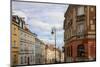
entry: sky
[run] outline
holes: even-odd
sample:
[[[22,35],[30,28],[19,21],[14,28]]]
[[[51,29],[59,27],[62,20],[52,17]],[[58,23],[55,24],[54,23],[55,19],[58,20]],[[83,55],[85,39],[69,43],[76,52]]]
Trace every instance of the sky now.
[[[57,28],[56,29],[56,45],[57,45],[56,47],[62,48],[62,47],[64,44],[64,35],[63,31],[64,33],[63,27],[64,19],[64,15],[68,7],[68,5],[63,4],[43,3],[27,2],[21,2],[13,1],[12,4],[12,14],[19,15],[17,16],[25,17],[26,24],[27,24],[29,25],[29,29],[34,33],[36,33],[38,38],[44,42],[47,43],[54,44],[55,40],[54,41],[54,37],[51,33],[53,27]]]

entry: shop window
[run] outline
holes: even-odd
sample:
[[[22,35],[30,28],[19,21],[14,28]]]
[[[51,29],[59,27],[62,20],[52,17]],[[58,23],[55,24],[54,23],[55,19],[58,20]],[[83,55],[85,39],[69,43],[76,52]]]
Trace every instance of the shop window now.
[[[83,44],[82,45],[78,45],[77,50],[77,56],[80,57],[84,57],[85,55],[85,48]]]

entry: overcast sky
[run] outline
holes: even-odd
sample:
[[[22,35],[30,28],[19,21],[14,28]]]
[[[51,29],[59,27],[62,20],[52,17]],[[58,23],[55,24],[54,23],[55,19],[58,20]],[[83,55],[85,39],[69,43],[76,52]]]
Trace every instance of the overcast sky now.
[[[60,4],[54,4],[42,3],[26,2],[19,2],[13,1],[12,4],[12,8],[13,14],[16,14],[20,16],[25,17],[25,20],[28,25],[29,23],[29,27],[32,32],[37,34],[39,39],[44,41],[46,43],[52,43],[50,44],[54,43],[54,36],[51,35],[51,33],[52,27],[56,27],[57,31],[56,34],[57,32],[57,39],[56,37],[57,41],[56,39],[57,44],[58,45],[56,46],[61,48],[62,47],[64,43],[63,42],[64,38],[63,40],[64,35],[63,32],[64,32],[63,28],[64,18],[64,13],[66,12],[68,5]]]

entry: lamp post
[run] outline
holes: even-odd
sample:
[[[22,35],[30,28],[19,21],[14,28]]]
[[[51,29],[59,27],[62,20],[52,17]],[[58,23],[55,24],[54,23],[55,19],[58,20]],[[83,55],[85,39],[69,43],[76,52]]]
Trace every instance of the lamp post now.
[[[56,62],[56,29],[57,28],[53,27],[51,33],[53,36],[54,34],[55,42],[55,64]]]

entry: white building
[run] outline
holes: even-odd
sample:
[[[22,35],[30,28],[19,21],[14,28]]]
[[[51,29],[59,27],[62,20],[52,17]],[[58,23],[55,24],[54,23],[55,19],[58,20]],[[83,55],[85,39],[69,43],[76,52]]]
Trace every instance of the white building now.
[[[35,44],[35,39],[36,35],[30,31],[26,25],[24,20],[22,19],[20,19],[20,28],[19,26],[20,32],[20,37],[19,35],[20,39],[20,44],[19,48],[20,46],[19,51],[19,60],[18,65],[27,65],[34,64],[34,49],[33,45]]]
[[[64,60],[64,52],[61,52],[61,61],[63,64]]]
[[[35,46],[34,44],[35,48],[35,64],[44,64],[45,62],[45,45],[42,41],[37,38],[35,40]]]

